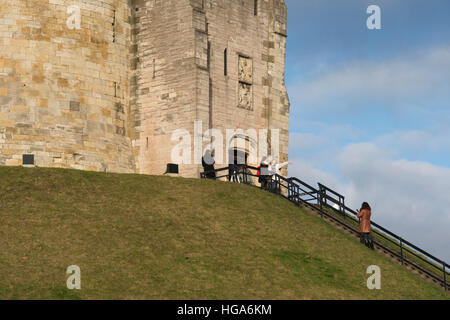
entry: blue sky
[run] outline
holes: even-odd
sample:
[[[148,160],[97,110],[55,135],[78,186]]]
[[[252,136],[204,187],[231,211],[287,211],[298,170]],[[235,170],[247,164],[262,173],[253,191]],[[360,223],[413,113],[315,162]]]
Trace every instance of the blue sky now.
[[[346,194],[349,202],[355,207],[365,200],[369,201],[374,209],[374,220],[450,262],[450,195],[450,131],[450,6],[450,0],[374,0],[370,1],[360,0],[286,0],[288,7],[288,33],[286,81],[291,102],[290,145],[290,158],[294,163],[289,172],[312,183],[324,182]],[[378,5],[381,9],[382,30],[370,30],[365,26],[368,15],[365,11],[369,5]]]

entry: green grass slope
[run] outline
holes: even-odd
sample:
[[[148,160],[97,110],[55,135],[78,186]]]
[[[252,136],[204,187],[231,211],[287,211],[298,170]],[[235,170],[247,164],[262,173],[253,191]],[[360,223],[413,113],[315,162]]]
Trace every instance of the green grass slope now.
[[[0,299],[301,299],[444,299],[449,298],[443,291],[421,280],[382,256],[378,255],[316,217],[302,211],[285,200],[252,187],[222,182],[152,176],[108,174],[58,169],[30,169],[1,167],[0,173]],[[369,265],[379,265],[382,273],[381,290],[368,290],[366,286],[366,270]],[[66,267],[77,264],[81,269],[81,290],[67,290],[66,285]]]

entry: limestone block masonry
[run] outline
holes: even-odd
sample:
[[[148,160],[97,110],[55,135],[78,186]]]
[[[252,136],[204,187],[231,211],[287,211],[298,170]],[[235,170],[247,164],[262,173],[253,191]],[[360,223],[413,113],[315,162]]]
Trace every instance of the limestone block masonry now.
[[[283,0],[0,0],[0,165],[21,165],[23,155],[33,155],[37,166],[126,173],[163,174],[167,163],[172,163],[171,154],[175,143],[171,139],[174,130],[184,129],[194,135],[194,120],[202,120],[203,130],[214,128],[221,130],[232,129],[280,129],[280,160],[285,161],[288,156],[289,101],[284,82],[287,10]],[[180,166],[181,176],[198,177],[202,166],[198,164]],[[73,12],[67,9],[76,5],[80,10],[80,28],[69,28],[67,22]],[[223,151],[228,152],[226,142]]]

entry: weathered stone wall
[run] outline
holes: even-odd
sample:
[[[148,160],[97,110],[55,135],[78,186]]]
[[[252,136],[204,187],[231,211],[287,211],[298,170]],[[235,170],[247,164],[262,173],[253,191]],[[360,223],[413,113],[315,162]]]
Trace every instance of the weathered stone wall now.
[[[87,170],[163,174],[167,163],[172,162],[172,150],[177,143],[171,140],[173,131],[182,129],[191,134],[191,160],[194,160],[194,120],[202,121],[204,131],[210,128],[219,129],[226,138],[226,129],[280,129],[280,160],[285,161],[288,155],[289,102],[284,82],[286,38],[286,6],[282,0],[14,0],[0,0],[0,165],[21,165],[22,154],[34,154],[37,166],[77,168]],[[66,10],[71,4],[81,7],[81,30],[71,30],[65,25],[70,14]],[[181,176],[198,177],[202,165],[194,164],[180,166]],[[223,155],[227,155],[230,141],[223,141]],[[269,137],[269,148],[273,146]]]
[[[58,167],[121,172],[135,172],[135,165],[130,140],[127,136],[127,124],[130,95],[130,52],[131,34],[129,5],[127,0],[0,0],[0,165],[21,165],[22,154],[34,154],[36,166]],[[81,8],[81,29],[70,30],[66,24],[69,15],[66,8],[75,4]]]
[[[219,0],[206,1],[206,19],[208,23],[208,37],[211,44],[211,70],[209,74],[212,84],[212,126],[221,130],[230,129],[280,129],[279,146],[280,161],[287,161],[288,155],[289,101],[284,81],[285,67],[287,11],[283,0],[258,0],[256,10],[254,0],[235,1]],[[268,153],[276,146],[271,143],[271,137],[269,132],[268,137]],[[225,49],[227,54],[227,74],[224,73],[224,55]],[[230,148],[230,141],[226,141],[225,149]],[[258,161],[249,164],[257,165],[260,159]],[[247,95],[244,90],[249,90]]]
[[[202,89],[197,84],[196,73],[198,60],[206,60],[205,53],[199,55],[195,47],[195,32],[193,26],[193,18],[194,12],[189,0],[148,0],[135,2],[135,12],[137,21],[135,35],[137,65],[136,74],[136,91],[137,95],[136,108],[138,112],[138,124],[133,142],[136,147],[138,169],[140,173],[164,174],[167,163],[171,163],[171,153],[175,143],[171,141],[172,131],[183,128],[192,134],[197,110],[197,91]],[[183,165],[180,169],[183,176],[196,176],[197,165]]]
[[[220,129],[224,137],[222,154],[226,157],[230,141],[226,141],[226,129],[267,129],[272,128],[280,130],[280,160],[285,161],[288,157],[289,101],[284,82],[286,39],[286,7],[283,0],[257,0],[257,10],[255,16],[255,0],[232,1],[228,0],[141,0],[140,4],[143,10],[139,17],[140,24],[136,39],[138,64],[137,75],[138,109],[141,110],[139,132],[134,143],[138,146],[140,173],[162,174],[167,163],[171,162],[171,152],[176,142],[171,141],[172,132],[177,129],[186,129],[192,136],[192,148],[194,144],[194,120],[202,121],[204,131],[210,128]],[[180,166],[182,176],[199,177],[201,165]],[[269,135],[269,153],[272,146]],[[195,161],[193,149],[191,159]],[[251,164],[256,165],[259,159]]]

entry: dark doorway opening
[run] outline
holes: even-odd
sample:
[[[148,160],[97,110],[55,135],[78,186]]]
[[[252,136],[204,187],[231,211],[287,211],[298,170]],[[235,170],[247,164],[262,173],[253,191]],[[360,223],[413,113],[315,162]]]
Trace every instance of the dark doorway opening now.
[[[231,181],[240,183],[251,184],[251,180],[246,173],[248,171],[246,167],[248,158],[248,153],[237,149],[229,149],[229,181]]]
[[[248,155],[246,152],[236,149],[230,149],[229,152],[229,164],[232,165],[247,165]]]

